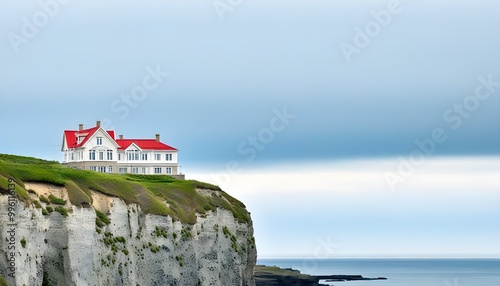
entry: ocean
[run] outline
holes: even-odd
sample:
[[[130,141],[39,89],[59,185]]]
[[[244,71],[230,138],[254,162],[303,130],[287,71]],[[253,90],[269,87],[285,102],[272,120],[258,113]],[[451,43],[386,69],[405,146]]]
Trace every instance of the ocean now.
[[[500,286],[500,259],[391,259],[357,259],[341,258],[337,259],[259,259],[257,264],[297,269],[306,274],[317,275],[361,275],[368,278],[385,277],[389,280],[360,281],[323,283],[328,285],[353,286]]]

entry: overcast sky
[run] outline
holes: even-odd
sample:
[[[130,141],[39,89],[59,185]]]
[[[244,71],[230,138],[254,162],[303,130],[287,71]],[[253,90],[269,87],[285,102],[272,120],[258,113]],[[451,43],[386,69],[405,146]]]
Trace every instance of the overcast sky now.
[[[222,185],[229,193],[245,201],[254,216],[259,252],[262,256],[311,255],[309,245],[321,237],[330,235],[340,241],[352,241],[352,245],[339,247],[339,253],[378,254],[436,253],[445,246],[448,253],[500,253],[499,184],[491,174],[500,172],[499,156],[500,152],[500,3],[494,0],[470,1],[311,1],[218,0],[166,1],[24,1],[0,0],[0,152],[60,160],[63,129],[76,129],[81,122],[90,128],[97,120],[127,137],[153,138],[155,133],[161,133],[163,141],[179,149],[181,164],[188,177],[205,179]],[[422,236],[439,234],[439,239],[418,239],[394,220],[379,231],[372,230],[373,242],[361,239],[370,235],[362,231],[374,225],[367,217],[382,220],[385,215],[372,210],[390,210],[392,217],[407,218],[429,226],[422,229]],[[461,225],[453,225],[448,232],[436,231],[455,218],[462,218],[461,207],[467,206],[472,190],[477,191],[474,205]],[[407,177],[401,175],[400,157],[405,160],[418,159],[420,166]],[[354,204],[371,191],[376,195],[371,209]],[[435,199],[456,201],[456,205],[430,205],[424,202]],[[338,228],[324,229],[326,221],[344,221]],[[325,204],[329,200],[353,207],[336,209]],[[298,230],[291,226],[288,217],[303,219]],[[475,237],[463,238],[464,229],[474,229]],[[383,185],[361,184],[372,179]],[[330,187],[316,183],[327,178]],[[269,174],[284,187],[278,189]],[[466,173],[467,184],[458,183]],[[409,202],[414,208],[399,208]],[[455,187],[469,188],[455,193]],[[270,221],[282,227],[268,227]]]

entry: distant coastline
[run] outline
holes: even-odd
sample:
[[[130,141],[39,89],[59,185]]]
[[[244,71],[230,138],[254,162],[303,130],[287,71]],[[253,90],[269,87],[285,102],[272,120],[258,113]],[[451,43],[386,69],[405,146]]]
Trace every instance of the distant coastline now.
[[[364,278],[373,278],[384,277],[388,279],[383,282],[383,286],[416,285],[422,286],[441,285],[467,285],[498,286],[500,281],[500,258],[440,258],[435,257],[431,258],[323,258],[319,259],[311,258],[299,258],[289,259],[281,258],[267,259],[259,258],[256,264],[261,265],[275,266],[284,269],[295,269],[308,276],[320,278],[325,275],[360,275]],[[294,284],[297,285],[340,285],[335,281],[322,279],[316,284]],[[358,284],[345,282],[345,286]],[[368,281],[366,286],[375,285],[376,281],[372,284]],[[283,284],[267,284],[271,285],[285,285]]]
[[[323,280],[325,283],[334,282],[363,281],[378,280],[388,280],[384,277],[370,278],[364,277],[361,275],[310,275],[302,273],[298,270],[287,268],[281,268],[274,266],[257,265],[255,268],[255,278],[256,286],[282,286],[295,285],[314,286],[329,285],[321,283]]]

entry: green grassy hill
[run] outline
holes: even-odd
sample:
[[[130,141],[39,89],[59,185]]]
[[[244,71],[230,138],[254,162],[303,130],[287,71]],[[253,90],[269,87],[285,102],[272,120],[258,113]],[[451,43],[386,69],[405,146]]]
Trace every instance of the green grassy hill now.
[[[5,280],[1,274],[0,276],[0,286],[8,286],[7,282]]]
[[[16,191],[18,198],[25,203],[37,206],[40,201],[31,199],[23,183],[28,182],[46,183],[67,188],[71,204],[78,206],[85,206],[92,203],[91,190],[111,196],[118,197],[130,204],[134,203],[140,205],[143,211],[147,213],[169,216],[184,223],[192,224],[196,223],[196,213],[204,214],[208,211],[220,208],[230,210],[240,222],[248,222],[250,218],[244,204],[225,193],[217,186],[192,180],[177,180],[169,176],[157,175],[106,174],[97,172],[77,170],[66,167],[57,162],[28,157],[0,154],[0,192],[5,194],[8,189],[8,179],[11,178],[15,180],[17,186]],[[202,196],[195,189],[213,190],[211,197]],[[164,202],[168,202],[168,206]]]

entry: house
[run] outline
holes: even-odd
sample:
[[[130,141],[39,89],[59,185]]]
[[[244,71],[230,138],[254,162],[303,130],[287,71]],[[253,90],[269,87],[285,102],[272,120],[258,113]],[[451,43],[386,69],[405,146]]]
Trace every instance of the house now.
[[[65,130],[63,136],[62,151],[64,154],[64,159],[63,164],[76,169],[89,170],[106,173],[118,173],[170,175],[178,178],[183,179],[184,175],[180,174],[178,162],[178,150],[168,145],[161,142],[159,133],[154,139],[125,139],[122,134],[116,138],[114,131],[104,130],[101,126],[101,122],[98,120],[96,126],[85,130],[83,124],[80,124],[78,130]]]

